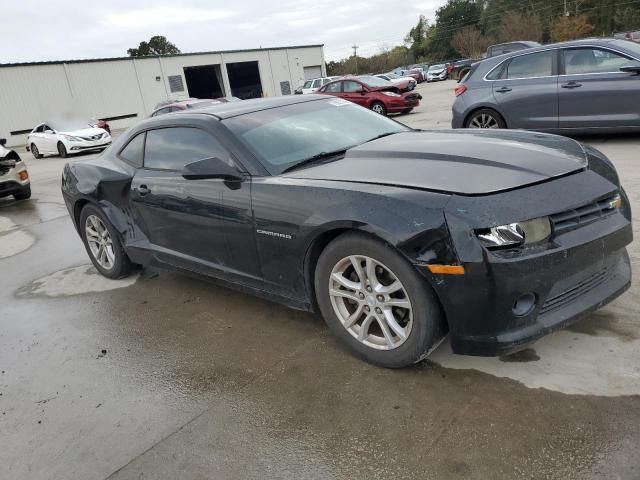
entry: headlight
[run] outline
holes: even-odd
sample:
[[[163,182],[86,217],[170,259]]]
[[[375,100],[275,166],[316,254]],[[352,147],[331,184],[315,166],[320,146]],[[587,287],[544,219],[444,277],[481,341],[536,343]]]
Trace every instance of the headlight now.
[[[396,97],[400,97],[401,95],[397,93],[388,91],[383,91],[382,94],[389,96]]]
[[[477,230],[476,233],[481,242],[486,248],[491,249],[512,248],[537,243],[547,239],[551,234],[551,225],[548,217],[542,217],[540,218],[483,229]]]
[[[62,135],[66,140],[71,141],[81,141],[83,140],[79,138],[74,136],[68,135]]]

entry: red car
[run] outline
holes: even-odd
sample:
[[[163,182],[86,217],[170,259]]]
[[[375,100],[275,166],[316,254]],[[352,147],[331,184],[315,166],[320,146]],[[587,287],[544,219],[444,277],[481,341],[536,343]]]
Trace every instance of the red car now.
[[[370,109],[377,113],[384,115],[388,113],[409,113],[413,108],[418,106],[421,95],[415,92],[401,93],[399,88],[393,85],[388,81],[372,76],[358,76],[360,77],[345,78],[328,83],[319,89],[317,93],[331,95],[339,97]]]

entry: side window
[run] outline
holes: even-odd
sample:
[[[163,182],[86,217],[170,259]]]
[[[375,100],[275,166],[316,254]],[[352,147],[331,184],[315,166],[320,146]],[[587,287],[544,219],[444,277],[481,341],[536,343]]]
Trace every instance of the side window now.
[[[350,93],[357,92],[363,89],[363,86],[357,82],[351,81],[346,81],[342,83],[344,84],[343,91],[346,93]]]
[[[144,166],[147,168],[167,170],[181,170],[186,164],[212,157],[217,157],[232,165],[234,164],[225,148],[207,132],[196,128],[188,127],[173,127],[147,131],[144,159]]]
[[[313,87],[311,88],[319,88],[321,85],[322,87],[321,80],[322,79],[316,79],[313,83]]]
[[[35,129],[35,133],[43,133],[44,131],[44,125],[41,125],[39,126]]]
[[[505,77],[506,67],[506,63],[508,62],[503,62],[503,63],[490,72],[487,76],[487,80],[497,80],[502,79]]]
[[[47,125],[43,125],[43,132],[46,132],[48,130],[53,131],[53,129]]]
[[[305,82],[302,88],[306,89],[311,88],[312,82],[312,80],[311,82],[310,80]]]
[[[322,85],[324,85],[330,82],[332,80],[328,78],[324,78],[323,80],[322,78]]]
[[[336,82],[327,85],[325,91],[327,93],[340,93],[341,91],[341,86],[343,82]]]
[[[620,67],[629,62],[628,58],[610,51],[592,48],[578,48],[574,49],[565,49],[563,52],[564,56],[565,72],[567,75],[578,74],[584,74],[618,72]]]
[[[128,163],[135,167],[139,168],[143,166],[144,144],[145,137],[145,133],[143,132],[134,137],[124,148],[120,151],[119,156]]]
[[[512,79],[536,77],[551,76],[553,71],[554,51],[544,51],[542,52],[523,55],[512,58],[507,68],[507,78]]]

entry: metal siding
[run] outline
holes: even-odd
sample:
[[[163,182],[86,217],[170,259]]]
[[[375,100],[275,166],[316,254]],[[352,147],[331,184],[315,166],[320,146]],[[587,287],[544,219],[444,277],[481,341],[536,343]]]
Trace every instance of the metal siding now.
[[[64,63],[51,63],[16,66],[0,65],[0,136],[8,138],[8,145],[13,146],[25,143],[26,135],[10,135],[11,131],[30,129],[49,118],[65,115],[99,118],[136,113],[137,117],[109,122],[112,128],[125,128],[135,124],[141,118],[149,114],[156,103],[162,100],[186,96],[186,92],[179,96],[170,94],[167,77],[171,75],[181,75],[184,82],[184,66],[221,64],[225,91],[230,92],[225,63],[258,61],[262,87],[265,96],[280,96],[280,82],[289,81],[293,90],[304,79],[303,66],[323,65],[322,46],[282,49],[271,49],[144,58]],[[160,81],[154,80],[157,76],[161,77]]]

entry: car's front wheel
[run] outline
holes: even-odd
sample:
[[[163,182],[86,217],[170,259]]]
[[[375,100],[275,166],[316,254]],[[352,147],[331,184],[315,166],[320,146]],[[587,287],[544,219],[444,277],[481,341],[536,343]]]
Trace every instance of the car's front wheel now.
[[[31,190],[30,185],[26,185],[28,186],[22,188],[19,192],[13,195],[16,200],[26,200],[30,198],[31,196]]]
[[[38,147],[33,143],[31,143],[30,148],[31,151],[34,157],[34,158],[38,159],[42,158],[42,154],[40,154]]]
[[[378,114],[385,115],[387,114],[387,110],[385,106],[382,102],[376,101],[371,104],[371,110]]]
[[[446,327],[439,304],[430,286],[400,254],[388,245],[366,234],[354,232],[342,235],[327,246],[319,258],[315,273],[315,287],[316,297],[321,313],[332,332],[351,348],[354,353],[369,362],[379,366],[394,368],[409,366],[422,360],[440,341],[446,333]]]
[[[106,277],[114,279],[125,277],[131,272],[132,264],[125,252],[119,239],[117,232],[100,209],[92,205],[88,205],[83,208],[80,217],[80,227],[83,240],[87,251],[93,264],[100,273]]]
[[[57,147],[58,152],[60,157],[65,158],[69,155],[68,154],[65,146],[62,142],[58,142]]]
[[[467,119],[465,123],[465,128],[478,128],[501,129],[506,128],[506,124],[503,118],[495,111],[491,109],[481,109],[472,113]]]

